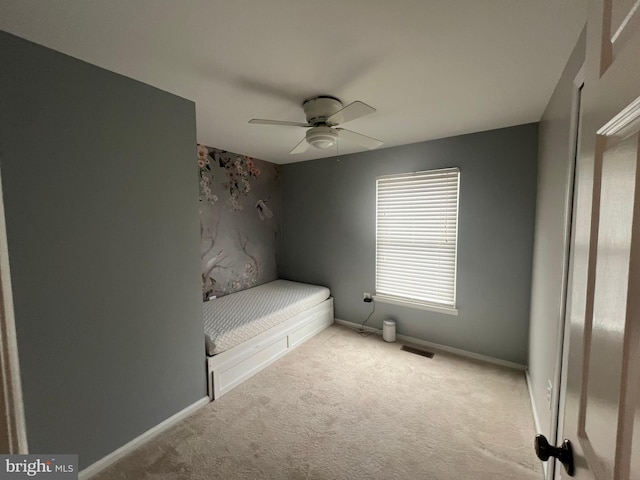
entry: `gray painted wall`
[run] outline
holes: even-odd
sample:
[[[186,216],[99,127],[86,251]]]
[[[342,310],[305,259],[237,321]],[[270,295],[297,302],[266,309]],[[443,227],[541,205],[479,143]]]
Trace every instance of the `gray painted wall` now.
[[[283,238],[279,274],[284,278],[329,286],[335,299],[336,318],[362,323],[373,308],[362,301],[362,292],[375,292],[375,178],[382,175],[457,166],[461,168],[457,289],[458,317],[377,302],[369,325],[380,327],[385,317],[397,320],[397,333],[522,364],[527,362],[527,351],[536,183],[537,123],[391,148],[346,156],[284,165],[282,171]]]
[[[583,32],[566,66],[539,124],[539,155],[538,188],[534,250],[529,348],[529,372],[535,407],[541,432],[547,436],[551,435],[551,413],[546,399],[548,381],[556,382],[557,345],[559,340],[559,326],[564,314],[561,295],[564,276],[564,251],[566,243],[565,229],[568,219],[567,206],[573,161],[571,127],[573,100],[575,92],[574,80],[584,61],[585,49]]]
[[[0,156],[29,447],[33,453],[79,453],[81,469],[205,396],[205,356],[202,326],[198,255],[199,248],[198,201],[194,103],[1,32],[0,33]]]

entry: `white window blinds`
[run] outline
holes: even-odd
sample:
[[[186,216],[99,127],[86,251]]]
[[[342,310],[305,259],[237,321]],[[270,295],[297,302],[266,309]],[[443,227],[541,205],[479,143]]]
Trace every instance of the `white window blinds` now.
[[[378,296],[447,308],[455,308],[456,290],[457,224],[458,212],[459,168],[444,169],[381,177],[377,179],[376,266],[376,292]]]

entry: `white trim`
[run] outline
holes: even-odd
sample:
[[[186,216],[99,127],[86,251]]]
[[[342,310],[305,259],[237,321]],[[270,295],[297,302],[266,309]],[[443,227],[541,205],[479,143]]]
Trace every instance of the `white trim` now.
[[[336,318],[334,318],[334,323],[353,329],[360,331],[365,331],[382,335],[383,331],[374,327],[367,326],[363,326],[360,324]]]
[[[4,417],[6,426],[2,442],[11,454],[28,454],[28,445],[20,371],[13,299],[10,269],[8,245],[1,177],[0,179],[0,378],[1,383],[0,398],[1,413]]]
[[[149,430],[145,432],[111,453],[79,472],[79,480],[86,480],[97,474],[117,461],[135,450],[162,432],[178,423],[196,411],[210,402],[209,397],[204,397],[170,417]]]
[[[630,104],[597,131],[596,134],[604,136],[617,136],[625,138],[630,134],[637,131],[638,123],[640,123],[640,97],[638,97]]]
[[[584,62],[578,71],[574,79],[574,86],[578,88],[578,89],[582,87],[584,85],[585,81],[585,65]]]
[[[374,295],[372,300],[383,303],[387,303],[418,309],[431,311],[451,315],[458,316],[458,311],[456,308],[448,307],[442,307],[435,305],[424,303],[420,303],[393,297],[381,295]]]
[[[571,258],[575,249],[573,234],[575,215],[575,178],[578,159],[578,150],[580,142],[580,134],[579,130],[582,107],[581,93],[585,82],[585,64],[583,63],[574,80],[574,86],[571,110],[569,163],[570,173],[566,190],[564,228],[563,263],[560,305],[560,314],[557,335],[556,356],[554,368],[553,393],[551,400],[550,429],[549,442],[558,445],[563,437],[564,408],[566,389],[566,368],[569,351],[568,347],[570,323],[567,318],[567,302],[570,289],[571,265]],[[550,480],[562,477],[558,462],[553,462],[544,462],[546,478]]]
[[[536,433],[537,434],[542,432],[539,419],[537,412],[536,404],[533,392],[532,382],[529,374],[529,370],[526,368],[525,373],[527,387],[530,399]],[[548,473],[548,466],[549,462],[542,462],[543,470],[543,474],[542,478],[545,479]]]
[[[405,342],[411,343],[426,347],[430,349],[438,350],[458,355],[464,357],[482,361],[489,363],[507,367],[521,371],[526,371],[526,366],[524,365],[485,355],[456,348],[427,341],[405,335],[397,334],[396,338]],[[351,328],[361,329],[361,324],[335,318],[335,323]],[[377,332],[381,333],[381,330],[368,326],[364,326],[364,331]]]
[[[533,392],[533,387],[528,368],[525,372],[527,387],[530,399],[533,415],[535,428],[537,433],[541,433],[542,431],[539,419],[537,412],[536,404]]]

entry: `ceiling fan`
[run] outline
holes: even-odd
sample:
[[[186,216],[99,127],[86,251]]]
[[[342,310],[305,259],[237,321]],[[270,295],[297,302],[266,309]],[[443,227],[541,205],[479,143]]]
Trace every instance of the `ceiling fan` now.
[[[354,143],[370,149],[376,148],[382,145],[382,141],[342,128],[333,128],[338,125],[367,115],[376,112],[374,108],[359,101],[354,101],[345,107],[337,98],[329,96],[317,96],[304,101],[302,106],[308,123],[260,119],[251,119],[248,123],[287,126],[296,126],[308,128],[305,136],[289,153],[296,154],[305,152],[311,146],[321,149],[331,148],[339,141],[344,141]]]

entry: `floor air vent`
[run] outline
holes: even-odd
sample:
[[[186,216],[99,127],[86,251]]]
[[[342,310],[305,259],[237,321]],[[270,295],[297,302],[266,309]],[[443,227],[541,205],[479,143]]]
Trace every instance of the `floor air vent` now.
[[[434,353],[428,351],[413,347],[405,345],[401,345],[401,350],[411,353],[419,355],[430,358],[434,358]]]

